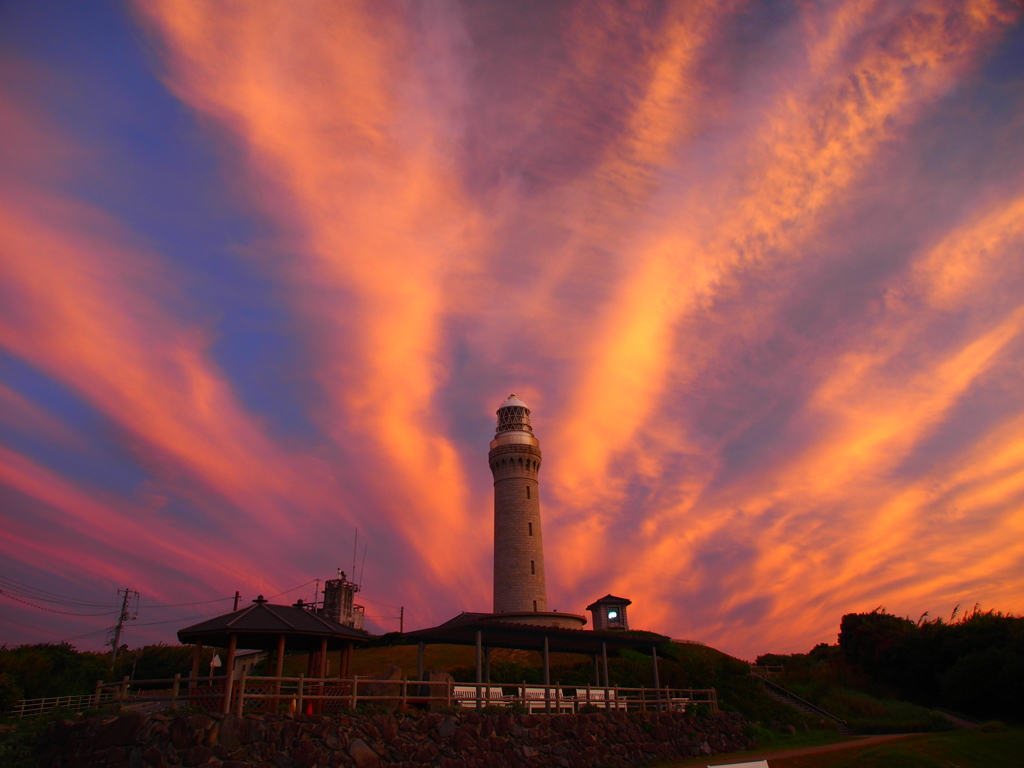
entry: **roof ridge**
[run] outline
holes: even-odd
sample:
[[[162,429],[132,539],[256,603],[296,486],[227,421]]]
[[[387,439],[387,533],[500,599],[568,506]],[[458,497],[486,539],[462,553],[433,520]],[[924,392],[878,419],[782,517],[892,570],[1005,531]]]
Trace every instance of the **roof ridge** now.
[[[253,604],[239,611],[236,611],[237,615],[225,624],[226,626],[230,627],[237,621],[250,613],[253,609],[257,608],[261,604]]]
[[[272,615],[279,619],[292,629],[297,629],[296,625],[286,617],[279,614],[275,611],[271,611]],[[271,607],[269,603],[267,604],[269,607],[280,608],[293,608],[296,606],[285,606],[275,605]]]

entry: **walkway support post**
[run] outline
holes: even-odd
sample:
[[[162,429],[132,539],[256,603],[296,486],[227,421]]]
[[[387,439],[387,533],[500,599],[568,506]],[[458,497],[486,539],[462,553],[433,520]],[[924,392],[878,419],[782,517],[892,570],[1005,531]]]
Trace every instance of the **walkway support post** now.
[[[475,648],[476,666],[476,709],[481,709],[481,702],[482,664],[482,632],[478,630],[476,633],[476,644]]]
[[[600,677],[598,659],[597,653],[592,655],[594,675],[594,681],[593,685],[596,687],[600,687]]]
[[[417,660],[417,680],[424,681],[425,667],[425,642],[418,643]]]
[[[658,711],[661,711],[661,694],[659,677],[657,651],[656,646],[652,646],[652,662],[654,687],[656,692],[657,706]]]
[[[543,642],[543,681],[545,688],[545,713],[549,715],[551,710],[550,691],[550,672],[549,649],[549,644],[548,637],[545,636]]]
[[[604,695],[607,710],[609,697],[608,688],[610,688],[607,651],[606,643],[602,641],[601,646],[601,650],[603,666],[604,686],[605,690]]]

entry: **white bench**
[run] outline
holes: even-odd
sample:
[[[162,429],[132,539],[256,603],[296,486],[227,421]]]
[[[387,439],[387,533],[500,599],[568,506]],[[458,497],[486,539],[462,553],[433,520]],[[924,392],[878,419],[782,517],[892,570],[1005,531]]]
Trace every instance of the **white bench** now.
[[[458,685],[453,687],[453,701],[460,704],[465,707],[475,707],[478,694],[476,685]],[[481,704],[484,705],[497,701],[503,701],[505,698],[501,686],[497,686],[482,684],[479,688],[480,692],[479,695],[482,700]]]
[[[577,700],[582,703],[588,703],[602,708],[627,710],[627,705],[625,700],[619,700],[615,690],[591,689],[576,689]]]
[[[555,686],[551,686],[546,689],[544,687],[527,687],[523,689],[526,709],[531,714],[538,712],[545,712],[550,701],[551,712],[575,712],[576,698],[557,694]],[[545,699],[545,690],[548,691],[549,701]]]

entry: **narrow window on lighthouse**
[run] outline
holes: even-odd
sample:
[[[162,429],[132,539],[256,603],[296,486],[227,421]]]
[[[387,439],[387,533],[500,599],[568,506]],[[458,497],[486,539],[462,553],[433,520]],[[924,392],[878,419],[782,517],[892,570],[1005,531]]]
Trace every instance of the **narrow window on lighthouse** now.
[[[531,561],[531,574],[535,575],[536,571],[535,570],[535,561]]]
[[[535,599],[533,602],[533,611],[536,612],[537,612],[537,602]]]
[[[532,524],[532,522],[528,522],[528,533],[531,537],[533,535]]]
[[[527,486],[526,489],[526,494],[528,499],[532,498],[531,497],[531,490],[529,486]]]

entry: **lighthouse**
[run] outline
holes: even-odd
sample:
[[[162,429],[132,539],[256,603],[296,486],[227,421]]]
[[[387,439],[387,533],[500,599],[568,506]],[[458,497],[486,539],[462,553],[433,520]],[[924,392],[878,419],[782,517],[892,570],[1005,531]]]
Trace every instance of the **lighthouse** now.
[[[498,408],[496,434],[490,445],[489,462],[494,482],[494,536],[493,613],[498,614],[547,613],[547,600],[538,479],[542,458],[539,442],[533,434],[528,406],[512,393]]]

